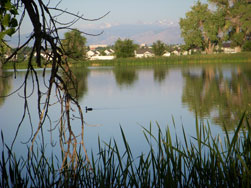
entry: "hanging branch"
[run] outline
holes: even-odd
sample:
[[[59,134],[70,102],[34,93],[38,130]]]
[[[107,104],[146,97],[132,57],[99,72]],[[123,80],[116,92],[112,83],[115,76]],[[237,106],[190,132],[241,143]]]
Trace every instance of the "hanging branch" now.
[[[28,64],[24,81],[20,88],[17,91],[23,88],[24,109],[22,118],[18,126],[11,148],[13,147],[19,131],[28,112],[31,128],[32,124],[28,101],[29,96],[34,94],[36,88],[37,100],[37,110],[39,119],[37,128],[32,133],[31,138],[27,141],[31,141],[31,150],[33,150],[34,144],[40,132],[43,140],[43,128],[47,119],[50,123],[51,128],[51,120],[49,114],[49,107],[51,106],[52,90],[55,87],[56,98],[61,112],[58,119],[58,122],[53,129],[54,131],[58,125],[59,127],[59,141],[61,150],[64,155],[62,165],[62,169],[65,165],[71,165],[76,166],[78,160],[77,149],[79,144],[82,146],[88,163],[89,161],[84,143],[84,119],[82,110],[77,100],[70,94],[69,81],[73,87],[73,88],[77,94],[77,88],[75,85],[75,77],[70,68],[64,54],[64,50],[61,43],[58,32],[61,29],[66,29],[71,30],[73,25],[79,20],[86,21],[96,21],[101,19],[106,16],[109,12],[99,18],[93,19],[89,19],[85,18],[81,15],[77,14],[58,8],[61,1],[54,7],[49,7],[50,1],[45,5],[42,0],[15,0],[14,3],[17,9],[23,10],[21,18],[17,30],[20,31],[22,21],[27,14],[33,26],[33,31],[29,38],[23,44],[18,46],[14,52],[6,59],[5,63],[12,59],[18,52],[30,43],[33,42],[32,50],[29,55]],[[35,70],[32,64],[35,56],[35,61],[38,67],[42,67],[41,52],[45,53],[47,58],[45,64],[51,64],[51,67],[49,77],[49,82],[46,82],[45,77],[46,66],[43,72],[43,82],[47,92],[42,92],[36,69]],[[79,135],[74,132],[71,125],[71,113],[73,108],[77,108],[79,115],[81,130],[81,134]],[[64,14],[65,14],[75,17],[72,21],[65,23],[60,22],[55,19]],[[32,75],[33,90],[28,95],[27,90],[28,79]],[[103,31],[97,34],[82,33],[94,36],[101,35]],[[51,11],[60,12],[56,15],[52,15]],[[81,141],[78,144],[78,136],[80,136]],[[66,164],[66,161],[70,161],[70,163]],[[60,24],[59,28],[56,24]]]

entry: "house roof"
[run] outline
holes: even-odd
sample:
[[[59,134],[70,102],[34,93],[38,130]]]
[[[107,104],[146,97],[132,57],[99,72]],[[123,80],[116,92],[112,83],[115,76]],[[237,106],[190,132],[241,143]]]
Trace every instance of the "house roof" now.
[[[139,54],[143,54],[147,52],[152,53],[153,53],[152,49],[146,48],[143,48],[136,50],[136,53]]]
[[[223,42],[222,47],[226,48],[230,48],[231,47],[231,43],[224,43]]]

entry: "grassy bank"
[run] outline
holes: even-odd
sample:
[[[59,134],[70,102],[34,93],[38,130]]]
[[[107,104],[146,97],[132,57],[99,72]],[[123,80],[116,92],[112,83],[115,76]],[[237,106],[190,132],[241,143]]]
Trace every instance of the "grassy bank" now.
[[[231,135],[226,131],[224,141],[217,137],[213,137],[209,126],[201,125],[196,120],[196,138],[188,138],[183,130],[184,144],[180,142],[177,135],[173,137],[168,129],[163,133],[161,129],[154,135],[151,131],[151,124],[149,129],[144,129],[143,133],[149,146],[149,151],[139,156],[133,156],[125,135],[122,129],[121,132],[122,138],[124,144],[123,148],[119,148],[115,140],[112,140],[103,147],[99,143],[99,153],[96,161],[92,154],[90,166],[85,163],[85,158],[79,154],[79,160],[76,168],[72,166],[58,170],[60,168],[59,159],[55,156],[51,159],[46,158],[43,151],[35,154],[33,153],[29,159],[16,159],[14,154],[6,149],[2,150],[2,158],[0,162],[0,170],[1,174],[0,187],[251,187],[251,129],[248,118],[243,115],[235,131]],[[7,159],[5,157],[8,151],[10,155]]]
[[[210,63],[236,63],[251,62],[251,53],[243,52],[244,53],[228,54],[219,54],[205,55],[201,54],[182,56],[159,57],[147,58],[132,58],[118,59],[102,61],[101,60],[97,61],[87,61],[88,66],[106,66],[127,65],[155,65],[176,64],[183,64]]]
[[[70,65],[74,67],[81,66],[109,66],[132,65],[154,65],[177,64],[187,64],[210,63],[242,63],[251,62],[251,53],[249,52],[241,52],[243,53],[229,54],[220,54],[206,55],[200,54],[184,56],[178,56],[162,57],[144,58],[138,59],[140,58],[127,58],[123,59],[105,60],[88,61],[84,60],[77,60],[69,59],[69,61]],[[28,65],[26,61],[24,62],[15,63],[16,70],[17,69],[26,69]],[[14,64],[13,62],[9,62],[3,66],[3,69],[12,69],[14,68]],[[36,69],[37,67],[35,61],[33,64]],[[49,66],[51,65],[47,65],[47,67]]]
[[[27,69],[28,65],[28,61],[18,62],[14,62],[10,61],[3,65],[3,69]],[[35,68],[39,68],[36,63],[35,61],[33,62],[32,63],[33,67]],[[42,61],[42,67],[45,67],[43,66],[45,62],[46,61]],[[47,65],[48,68],[50,65]]]

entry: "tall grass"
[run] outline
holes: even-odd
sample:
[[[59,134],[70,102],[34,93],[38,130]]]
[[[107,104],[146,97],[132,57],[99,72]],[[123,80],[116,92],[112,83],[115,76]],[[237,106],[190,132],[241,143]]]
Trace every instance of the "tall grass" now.
[[[14,154],[5,147],[2,152],[2,158],[0,162],[1,178],[0,187],[251,187],[251,129],[248,118],[244,114],[241,118],[234,133],[229,133],[225,129],[225,136],[222,140],[220,136],[213,137],[209,125],[204,125],[196,121],[196,137],[188,138],[183,128],[183,143],[178,139],[178,135],[172,136],[168,128],[163,132],[158,125],[158,132],[153,135],[151,124],[149,129],[144,128],[143,134],[149,147],[149,151],[139,156],[133,156],[125,134],[121,128],[121,135],[124,145],[122,148],[118,146],[116,140],[111,140],[102,147],[99,139],[99,151],[98,158],[91,154],[91,164],[87,164],[79,151],[79,159],[77,167],[69,166],[60,170],[60,161],[57,156],[53,156],[49,159],[45,157],[43,150],[39,150],[35,153],[29,153],[30,156],[26,158],[16,159]]]
[[[210,63],[242,63],[251,62],[251,53],[249,52],[241,52],[243,53],[229,54],[222,54],[224,53],[216,54],[198,54],[183,56],[185,55],[179,56],[162,57],[144,58],[123,58],[111,60],[97,60],[93,61],[81,59],[77,60],[73,59],[69,59],[69,62],[70,66],[76,67],[83,66],[109,66],[132,65],[137,65],[142,66],[149,65],[182,64],[187,64]],[[19,62],[17,63],[13,62],[9,62],[4,65],[3,64],[3,69],[26,69],[28,65],[28,61],[22,61],[24,62]],[[38,68],[35,62],[33,62],[33,64],[34,68]],[[50,64],[48,64],[47,67],[50,67]]]
[[[183,56],[158,57],[148,58],[125,58],[110,60],[102,60],[88,61],[80,63],[81,64],[86,64],[89,66],[109,66],[130,65],[155,65],[176,64],[188,64],[209,63],[240,63],[251,62],[251,53],[247,52],[241,52],[243,53],[229,54],[210,54],[212,55],[204,54],[199,54]]]

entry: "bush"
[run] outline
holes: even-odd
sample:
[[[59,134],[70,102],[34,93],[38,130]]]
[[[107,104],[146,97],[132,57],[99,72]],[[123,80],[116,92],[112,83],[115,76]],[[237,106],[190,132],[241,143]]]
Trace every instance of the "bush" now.
[[[251,51],[251,41],[246,41],[243,46],[243,51]]]

